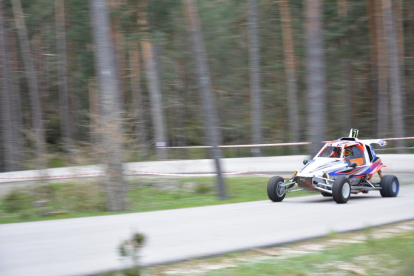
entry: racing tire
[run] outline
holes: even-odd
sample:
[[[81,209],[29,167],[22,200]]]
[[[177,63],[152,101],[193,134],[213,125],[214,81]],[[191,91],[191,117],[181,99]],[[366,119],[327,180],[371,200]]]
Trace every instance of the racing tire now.
[[[284,193],[285,189],[284,187],[279,187],[281,186],[279,185],[284,183],[284,179],[282,177],[278,176],[274,176],[269,180],[267,188],[267,191],[269,199],[274,202],[281,202],[285,197],[286,193],[285,192]]]
[[[350,197],[351,193],[351,186],[348,178],[344,177],[345,176],[341,176],[337,178],[336,178],[333,184],[332,191],[332,195],[335,202],[339,204],[347,203]]]
[[[321,194],[322,196],[327,197],[332,197],[332,194],[331,193],[323,192],[322,190]]]
[[[395,197],[398,195],[399,189],[399,182],[397,177],[392,175],[386,175],[382,177],[380,184],[381,188],[380,193],[382,197]]]

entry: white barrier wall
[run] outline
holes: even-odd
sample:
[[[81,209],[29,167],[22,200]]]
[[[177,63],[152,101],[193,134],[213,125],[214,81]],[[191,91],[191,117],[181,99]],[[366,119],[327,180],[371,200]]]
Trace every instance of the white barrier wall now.
[[[256,157],[244,158],[232,158],[222,159],[223,165],[223,172],[232,174],[255,173],[264,173],[268,172],[277,173],[291,173],[303,167],[302,160],[309,158],[303,154],[299,156]],[[212,160],[208,159],[202,159],[200,160],[155,161],[153,162],[141,162],[125,164],[124,171],[126,175],[163,175],[186,174],[211,174],[215,172]],[[0,183],[23,181],[30,181],[46,177],[52,179],[78,178],[85,177],[94,177],[104,174],[103,167],[97,165],[95,166],[71,167],[50,169],[46,170],[41,173],[35,170],[29,171],[24,171],[0,173]],[[386,171],[412,173],[414,177],[414,154],[379,154],[387,168],[383,170]]]

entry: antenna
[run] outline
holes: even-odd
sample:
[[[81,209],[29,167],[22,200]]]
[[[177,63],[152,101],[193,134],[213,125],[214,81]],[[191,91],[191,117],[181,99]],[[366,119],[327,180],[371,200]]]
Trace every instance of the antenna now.
[[[352,128],[350,131],[349,136],[349,137],[356,138],[358,137],[359,130],[357,129]]]

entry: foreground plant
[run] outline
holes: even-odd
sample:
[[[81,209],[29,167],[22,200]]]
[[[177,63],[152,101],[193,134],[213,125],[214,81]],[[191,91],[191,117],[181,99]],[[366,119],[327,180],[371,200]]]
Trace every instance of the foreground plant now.
[[[137,276],[141,275],[141,270],[139,264],[139,252],[143,245],[144,245],[145,239],[144,235],[140,233],[136,233],[132,235],[131,239],[126,240],[122,242],[119,248],[119,252],[122,257],[127,259],[128,258],[132,263],[132,267],[123,271],[125,275],[130,276]]]

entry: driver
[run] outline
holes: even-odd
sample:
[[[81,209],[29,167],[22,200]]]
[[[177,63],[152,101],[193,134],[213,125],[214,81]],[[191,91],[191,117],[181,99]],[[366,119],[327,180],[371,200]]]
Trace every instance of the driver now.
[[[334,147],[332,153],[330,157],[333,158],[340,158],[341,154],[341,148],[337,147]]]

